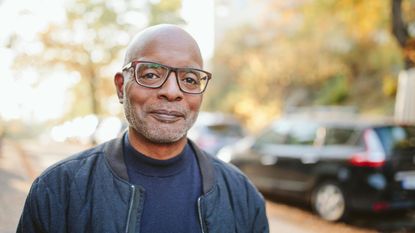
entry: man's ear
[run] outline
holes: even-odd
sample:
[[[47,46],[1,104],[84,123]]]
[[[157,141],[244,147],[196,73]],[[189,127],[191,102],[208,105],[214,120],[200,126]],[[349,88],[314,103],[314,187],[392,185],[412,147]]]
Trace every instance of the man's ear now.
[[[123,88],[124,82],[124,78],[122,73],[121,72],[117,72],[114,77],[114,82],[116,89],[117,95],[120,103],[123,104],[124,89]]]

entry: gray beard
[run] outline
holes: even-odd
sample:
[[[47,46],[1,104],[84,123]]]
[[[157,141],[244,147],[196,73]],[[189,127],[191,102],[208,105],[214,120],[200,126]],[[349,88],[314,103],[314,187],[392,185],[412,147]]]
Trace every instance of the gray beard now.
[[[187,111],[185,121],[183,127],[167,127],[162,124],[152,124],[141,118],[136,114],[133,107],[128,99],[129,98],[124,98],[124,110],[126,118],[132,128],[138,133],[148,140],[154,143],[159,144],[170,144],[178,141],[186,136],[187,132],[193,125],[197,118],[198,112],[192,114]]]

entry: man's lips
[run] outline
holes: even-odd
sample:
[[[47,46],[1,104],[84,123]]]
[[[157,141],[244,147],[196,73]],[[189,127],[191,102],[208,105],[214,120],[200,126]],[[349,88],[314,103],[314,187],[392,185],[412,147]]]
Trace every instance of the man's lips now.
[[[184,118],[185,115],[182,113],[177,111],[159,110],[152,110],[154,111],[150,111],[150,115],[159,121],[169,123],[177,121],[183,118]]]

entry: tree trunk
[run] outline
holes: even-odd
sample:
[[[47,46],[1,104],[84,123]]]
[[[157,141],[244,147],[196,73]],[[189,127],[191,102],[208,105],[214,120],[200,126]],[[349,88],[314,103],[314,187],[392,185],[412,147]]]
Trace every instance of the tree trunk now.
[[[392,22],[392,31],[403,51],[405,68],[399,75],[397,93],[395,104],[395,120],[400,123],[411,124],[415,123],[415,50],[415,38],[411,38],[406,24],[403,20],[402,11],[402,0],[391,0],[392,16],[391,14]]]
[[[89,87],[91,94],[90,92],[91,110],[94,115],[98,115],[99,113],[99,104],[97,98],[97,81],[98,81],[96,76],[92,76],[91,75],[90,80],[91,78]]]
[[[403,20],[402,11],[401,6],[402,8],[402,0],[391,0],[392,16],[391,14],[392,22],[392,31],[398,42],[403,51],[404,57],[405,69],[408,70],[415,67],[415,38],[411,38],[408,31],[408,26]]]

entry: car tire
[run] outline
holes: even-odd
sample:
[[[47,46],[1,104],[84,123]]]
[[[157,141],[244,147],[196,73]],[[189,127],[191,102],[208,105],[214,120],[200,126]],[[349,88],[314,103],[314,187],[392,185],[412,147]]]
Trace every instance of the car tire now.
[[[336,221],[344,220],[347,214],[347,206],[346,197],[343,190],[337,182],[331,181],[327,181],[317,185],[312,194],[311,201],[312,207],[315,213],[323,219],[329,221],[335,222]]]

